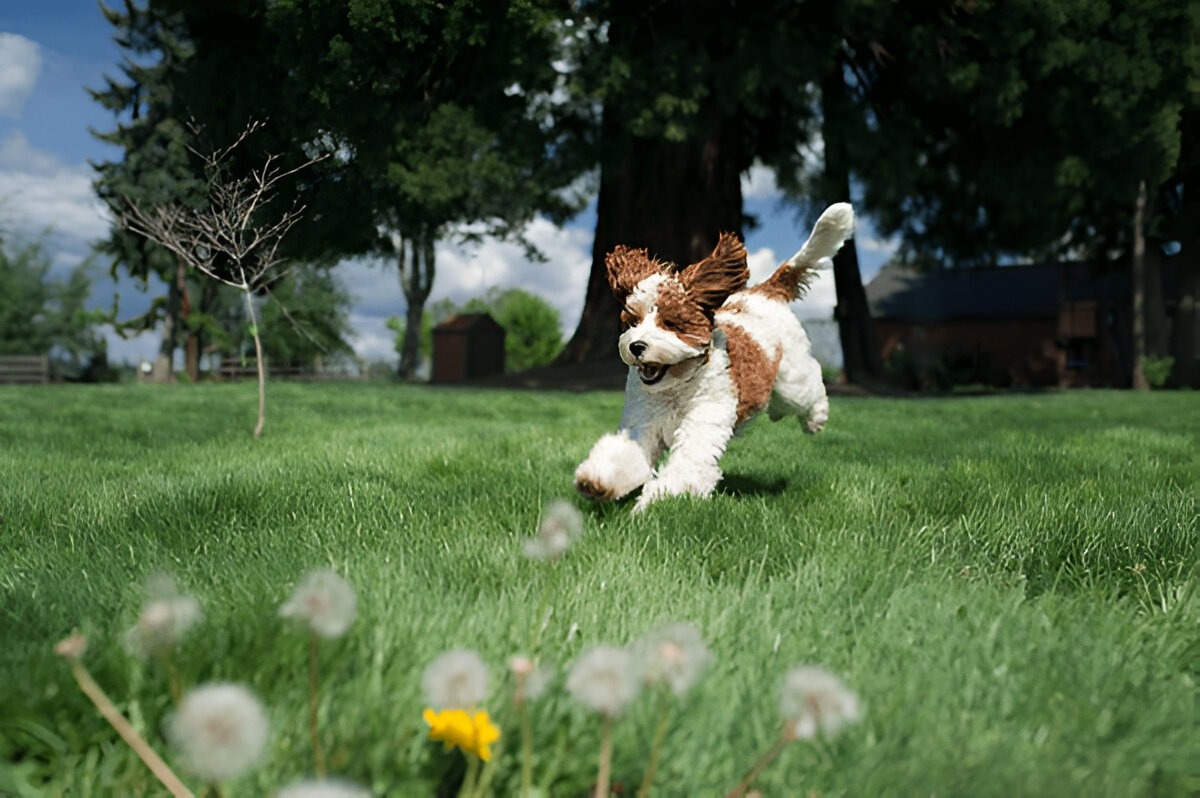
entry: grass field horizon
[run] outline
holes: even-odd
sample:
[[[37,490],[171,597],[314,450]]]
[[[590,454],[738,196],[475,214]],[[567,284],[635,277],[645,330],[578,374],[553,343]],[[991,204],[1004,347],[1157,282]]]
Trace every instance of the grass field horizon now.
[[[517,652],[536,657],[560,673],[546,697],[532,705],[536,782],[554,796],[585,796],[595,777],[599,724],[561,690],[562,670],[594,644],[625,645],[664,622],[691,622],[700,629],[714,657],[702,682],[673,708],[655,795],[722,796],[779,734],[777,687],[789,666],[816,663],[838,674],[862,699],[864,717],[832,740],[791,744],[757,781],[765,796],[1183,796],[1200,794],[1200,604],[1197,527],[1200,510],[1200,400],[1192,393],[1058,392],[936,399],[833,397],[830,426],[813,438],[792,422],[756,421],[732,443],[722,463],[726,477],[711,500],[670,500],[634,517],[629,502],[596,507],[571,495],[572,469],[620,416],[621,394],[452,389],[396,384],[271,383],[265,432],[253,441],[254,397],[250,384],[0,387],[0,708],[0,795],[159,795],[162,790],[79,692],[52,646],[78,626],[89,638],[88,667],[138,729],[174,762],[161,732],[172,703],[161,671],[125,653],[121,638],[136,619],[148,575],[166,571],[203,604],[204,620],[184,641],[177,660],[185,684],[231,680],[253,687],[269,709],[271,756],[251,775],[227,785],[225,796],[257,796],[312,773],[306,706],[306,641],[278,619],[278,608],[308,571],[332,566],[357,589],[360,615],[346,637],[322,647],[321,731],[332,770],[385,796],[430,796],[460,756],[427,739],[420,682],[424,666],[446,649],[474,648],[491,667],[493,690],[487,707],[503,732],[491,774],[495,796],[517,794],[517,734],[505,661]],[[536,563],[521,552],[548,504],[563,497],[584,511],[585,534],[559,563]],[[644,700],[614,721],[614,777],[631,792],[642,776],[656,715]]]

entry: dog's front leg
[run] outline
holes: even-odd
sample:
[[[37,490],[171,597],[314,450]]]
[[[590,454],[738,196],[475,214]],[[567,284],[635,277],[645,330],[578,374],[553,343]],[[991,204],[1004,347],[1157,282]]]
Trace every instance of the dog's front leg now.
[[[648,447],[645,440],[640,442],[635,439],[636,431],[622,428],[618,433],[604,435],[593,447],[588,456],[575,471],[575,487],[579,493],[589,498],[601,501],[610,501],[620,498],[647,482],[652,476],[652,464],[658,455]]]
[[[668,496],[691,495],[703,498],[711,495],[722,475],[718,463],[732,435],[736,412],[736,404],[717,401],[697,408],[686,416],[676,432],[666,461],[650,481],[646,482],[634,508],[635,512],[643,511],[654,501]]]

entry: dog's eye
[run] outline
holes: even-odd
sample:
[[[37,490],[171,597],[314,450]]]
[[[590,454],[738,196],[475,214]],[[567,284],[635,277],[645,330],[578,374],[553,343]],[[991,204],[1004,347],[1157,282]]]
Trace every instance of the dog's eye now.
[[[634,326],[638,320],[635,315],[623,309],[620,314],[620,322],[626,327]]]

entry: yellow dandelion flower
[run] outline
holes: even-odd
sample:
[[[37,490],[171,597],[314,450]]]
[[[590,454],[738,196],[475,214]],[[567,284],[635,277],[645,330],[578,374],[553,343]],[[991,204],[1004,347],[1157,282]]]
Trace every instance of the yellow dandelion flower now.
[[[461,709],[449,709],[436,712],[428,707],[423,713],[424,720],[430,726],[429,739],[444,742],[447,748],[458,747],[466,753],[471,754],[486,762],[491,758],[491,752],[489,746],[500,738],[500,730],[491,721],[487,711],[478,711],[473,714]]]

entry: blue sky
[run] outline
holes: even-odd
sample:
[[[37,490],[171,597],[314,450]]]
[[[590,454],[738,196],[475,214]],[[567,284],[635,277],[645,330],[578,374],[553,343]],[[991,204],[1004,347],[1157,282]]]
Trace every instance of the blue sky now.
[[[105,75],[119,76],[121,52],[112,40],[112,30],[93,0],[0,0],[0,228],[26,236],[45,235],[57,270],[67,271],[89,254],[91,243],[104,235],[110,222],[89,187],[94,174],[88,163],[119,159],[121,152],[99,141],[88,131],[113,129],[116,119],[92,100],[86,90],[103,86]],[[589,269],[594,213],[590,210],[562,229],[538,219],[527,233],[551,260],[545,264],[529,263],[518,247],[493,240],[469,247],[444,244],[438,247],[438,272],[431,300],[449,297],[459,303],[493,288],[520,287],[541,295],[559,311],[568,334],[578,319]],[[358,261],[339,265],[338,274],[355,298],[351,319],[357,353],[367,358],[393,359],[392,335],[385,325],[387,316],[404,314],[404,303],[394,266]],[[764,276],[802,243],[807,231],[797,223],[792,210],[782,205],[768,169],[755,169],[743,179],[747,211],[758,216],[762,226],[747,233],[753,280]],[[122,317],[143,312],[150,299],[129,280],[111,281],[105,264],[97,264],[93,303],[108,308],[118,293]],[[802,318],[830,319],[834,300],[832,274],[825,274],[794,308]],[[890,254],[891,246],[876,239],[867,222],[860,220],[857,242],[865,280],[871,278]],[[152,333],[128,342],[110,334],[110,358],[117,363],[152,357],[158,339]]]

